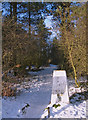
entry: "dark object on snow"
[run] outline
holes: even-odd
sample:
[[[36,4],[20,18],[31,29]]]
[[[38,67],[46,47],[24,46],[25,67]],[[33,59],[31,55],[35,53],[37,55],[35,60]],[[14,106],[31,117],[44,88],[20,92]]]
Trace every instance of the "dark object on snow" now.
[[[29,107],[30,106],[27,102],[26,105],[22,108],[22,112],[25,113],[25,108]]]
[[[50,107],[48,107],[48,119],[50,116]]]
[[[53,107],[57,108],[58,107],[62,105],[58,104],[56,104],[58,105],[54,104]]]

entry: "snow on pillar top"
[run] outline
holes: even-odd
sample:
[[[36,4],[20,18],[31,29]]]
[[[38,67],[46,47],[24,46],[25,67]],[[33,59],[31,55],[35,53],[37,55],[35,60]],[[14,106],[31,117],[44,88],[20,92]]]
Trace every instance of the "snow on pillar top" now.
[[[53,77],[65,76],[66,78],[66,71],[64,70],[54,70],[53,73]]]

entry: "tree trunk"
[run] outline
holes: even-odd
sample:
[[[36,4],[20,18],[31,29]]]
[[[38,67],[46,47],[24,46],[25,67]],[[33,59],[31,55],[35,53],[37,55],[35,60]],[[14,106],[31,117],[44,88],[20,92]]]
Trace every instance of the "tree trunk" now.
[[[65,33],[67,43],[68,49],[69,59],[73,69],[75,78],[75,83],[78,88],[80,86],[80,82],[77,82],[77,76],[76,69],[74,65],[72,57],[72,52],[71,54],[72,50],[72,47],[70,47],[68,38],[67,37],[67,32],[65,30],[66,35]]]
[[[29,21],[29,39],[30,37],[30,2],[28,2],[28,6],[29,18],[28,23]]]
[[[76,69],[73,63],[71,52],[72,51],[68,51],[69,53],[70,60],[72,67],[74,71],[75,81],[76,86],[79,87],[79,86],[81,84],[77,83],[77,76]]]
[[[14,22],[17,22],[17,2],[13,2],[13,12]]]
[[[12,20],[12,3],[10,3],[10,17]]]

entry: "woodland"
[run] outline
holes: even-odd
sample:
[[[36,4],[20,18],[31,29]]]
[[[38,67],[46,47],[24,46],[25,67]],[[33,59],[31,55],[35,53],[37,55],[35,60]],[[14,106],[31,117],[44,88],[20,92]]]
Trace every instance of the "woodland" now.
[[[86,62],[87,64],[86,55],[86,7],[86,3],[81,3],[75,2],[77,3],[67,2],[43,2],[45,3],[39,2],[3,2],[2,5],[2,78],[3,84],[7,83],[8,82],[14,83],[18,82],[18,78],[24,79],[29,74],[26,72],[30,71],[33,66],[37,69],[34,70],[36,71],[40,70],[40,67],[45,66],[49,66],[49,64],[59,65],[58,66],[58,70],[66,70],[67,74],[68,77],[73,78],[75,79],[75,83],[78,88],[80,85],[79,77],[83,77],[88,75],[86,68]],[[52,23],[51,25],[47,27],[48,23]],[[54,31],[55,35],[52,35]],[[28,71],[26,68],[28,65]],[[48,20],[48,22],[44,21]]]

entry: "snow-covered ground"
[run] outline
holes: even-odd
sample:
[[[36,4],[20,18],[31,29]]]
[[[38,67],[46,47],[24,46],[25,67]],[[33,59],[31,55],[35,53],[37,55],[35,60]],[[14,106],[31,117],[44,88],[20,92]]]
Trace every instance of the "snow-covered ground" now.
[[[50,107],[50,118],[86,118],[86,103],[84,100],[81,104],[81,102],[75,102],[75,105],[71,104],[60,103],[61,106],[57,107],[58,108],[52,107]],[[46,109],[44,113],[41,117],[44,118],[46,116],[47,119],[48,117],[48,112]]]
[[[5,118],[42,118],[40,117],[45,118],[43,117],[47,116],[47,110],[44,111],[44,110],[49,104],[51,99],[52,85],[52,80],[53,82],[52,76],[53,70],[57,69],[57,66],[55,65],[50,65],[50,67],[45,67],[44,70],[43,70],[36,72],[30,72],[28,73],[33,75],[29,82],[22,83],[21,85],[15,85],[18,86],[18,90],[22,91],[21,93],[16,96],[16,98],[14,97],[5,98],[5,96],[2,100],[2,117]],[[50,117],[57,118],[59,117],[64,118],[68,117],[73,118],[80,118],[78,117],[85,118],[86,116],[86,101],[84,100],[75,101],[75,99],[71,99],[72,101],[72,103],[68,104],[61,104],[61,106],[57,108],[50,107]],[[72,85],[70,81],[69,92],[69,94],[70,96],[76,92],[79,91],[80,93],[80,89],[78,89],[73,86],[70,85]],[[80,95],[75,95],[76,99],[80,98]]]
[[[59,106],[55,108],[52,104],[49,104],[46,108],[44,112],[41,117],[42,118],[49,118],[47,117],[54,118],[86,118],[86,102],[85,97],[80,94],[81,92],[80,88],[70,87],[69,90],[69,96],[72,96],[72,93],[74,95],[73,98],[70,99],[70,103],[68,104],[60,102],[56,103],[57,106],[59,103]],[[81,90],[84,91],[84,90],[85,89]],[[49,108],[49,113],[48,111]]]

